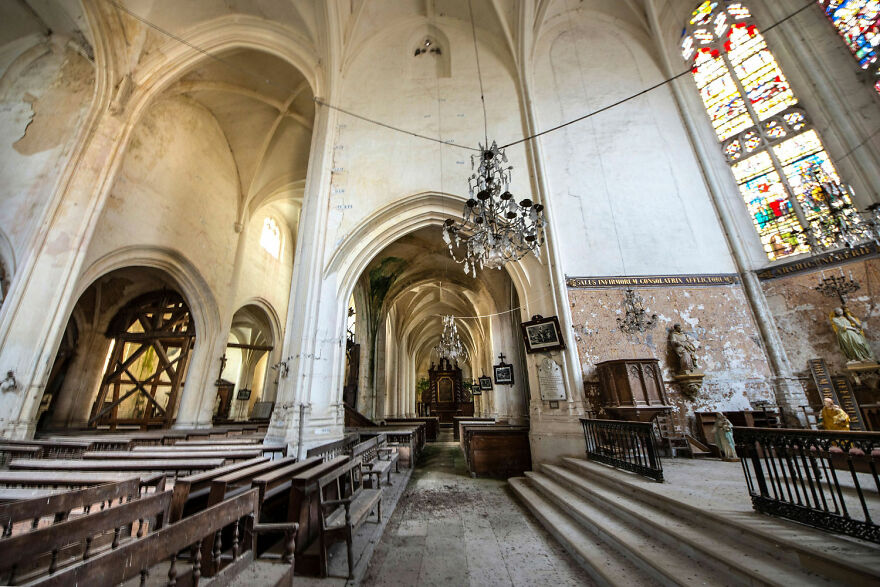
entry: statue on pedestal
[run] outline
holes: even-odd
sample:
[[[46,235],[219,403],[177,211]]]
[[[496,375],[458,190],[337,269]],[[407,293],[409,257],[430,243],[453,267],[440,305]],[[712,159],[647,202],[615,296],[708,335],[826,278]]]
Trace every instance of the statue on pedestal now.
[[[691,336],[681,330],[681,324],[675,324],[669,335],[669,342],[678,359],[679,365],[678,373],[690,373],[698,370],[698,365],[696,355],[696,343]]]
[[[716,412],[716,418],[714,428],[714,432],[715,442],[721,451],[721,455],[724,460],[738,460],[735,448],[735,443],[733,435],[733,425],[722,412]]]
[[[876,362],[865,336],[860,321],[844,308],[835,309],[830,317],[830,321],[836,336],[839,347],[850,363],[857,362]]]
[[[674,373],[673,378],[680,383],[682,392],[688,399],[694,399],[700,391],[704,374],[699,369],[696,355],[697,343],[691,336],[681,330],[681,324],[675,324],[669,334],[669,344],[678,361],[678,370]]]

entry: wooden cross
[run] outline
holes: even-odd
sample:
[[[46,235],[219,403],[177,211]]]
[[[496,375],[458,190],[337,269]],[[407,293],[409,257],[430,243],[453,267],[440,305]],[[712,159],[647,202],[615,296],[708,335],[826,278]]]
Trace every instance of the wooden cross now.
[[[499,353],[499,355],[498,357],[502,365],[503,363],[504,365],[504,359],[505,357],[503,353]]]

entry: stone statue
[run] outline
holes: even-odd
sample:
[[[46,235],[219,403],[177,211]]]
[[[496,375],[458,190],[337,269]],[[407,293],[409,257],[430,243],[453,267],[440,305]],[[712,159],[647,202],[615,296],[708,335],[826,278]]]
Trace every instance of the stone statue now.
[[[724,460],[737,460],[737,456],[735,448],[735,444],[733,434],[733,424],[720,412],[716,412],[716,418],[714,428],[714,432],[715,442],[721,451],[721,455]]]
[[[831,398],[825,398],[823,408],[820,415],[821,421],[821,425],[824,430],[841,430],[846,431],[850,430],[850,419],[847,413],[838,406],[834,404]]]
[[[681,324],[675,324],[669,335],[669,343],[678,358],[679,366],[678,373],[687,373],[699,370],[696,355],[696,343],[693,338],[681,330]]]
[[[874,362],[875,359],[866,339],[860,321],[844,308],[836,308],[830,317],[831,324],[836,336],[841,352],[845,355],[849,362]]]

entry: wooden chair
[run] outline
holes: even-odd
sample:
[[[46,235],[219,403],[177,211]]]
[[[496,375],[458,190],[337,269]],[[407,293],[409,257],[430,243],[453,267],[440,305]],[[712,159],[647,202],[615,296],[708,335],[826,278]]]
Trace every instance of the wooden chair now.
[[[320,478],[317,483],[317,494],[319,502],[320,532],[318,543],[321,560],[321,576],[326,577],[329,570],[328,549],[333,543],[342,541],[346,542],[349,574],[348,579],[354,579],[353,535],[360,526],[365,523],[372,512],[376,511],[377,523],[381,523],[381,489],[363,489],[361,463],[355,459],[344,466]],[[327,499],[328,494],[339,497]]]

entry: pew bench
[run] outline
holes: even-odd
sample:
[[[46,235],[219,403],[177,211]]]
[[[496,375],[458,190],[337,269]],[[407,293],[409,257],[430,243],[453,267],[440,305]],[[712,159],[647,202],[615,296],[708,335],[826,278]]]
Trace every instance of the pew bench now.
[[[57,579],[58,571],[65,568],[74,568],[81,562],[133,539],[132,534],[139,539],[162,526],[171,498],[171,491],[165,491],[100,511],[6,538],[0,541],[3,555],[0,559],[0,582],[5,585],[42,581],[44,575],[50,575],[52,579]]]
[[[365,474],[373,478],[370,487],[377,488],[381,486],[381,480],[383,476],[387,477],[387,484],[391,486],[391,473],[393,467],[399,474],[399,454],[396,448],[387,446],[387,437],[383,434],[378,435],[354,446],[351,459],[360,461]]]
[[[329,564],[328,549],[333,543],[342,541],[346,543],[349,573],[348,578],[353,579],[354,562],[353,553],[353,536],[357,529],[368,520],[370,514],[375,511],[377,515],[376,523],[381,523],[381,505],[382,489],[365,489],[362,484],[363,474],[360,461],[353,460],[318,479],[316,492],[319,502],[320,535],[317,544],[321,561],[321,577],[327,577]]]
[[[13,460],[17,458],[41,458],[43,450],[41,446],[6,444],[0,444],[0,467],[7,466]]]
[[[235,453],[235,454],[256,452],[276,458],[285,456],[287,448],[286,445],[276,444],[259,444],[255,443],[247,444],[199,445],[185,445],[178,443],[173,445],[160,447],[136,447],[131,450],[135,453],[176,454],[180,452],[200,452],[220,454]]]
[[[212,481],[218,477],[268,461],[268,457],[258,457],[245,461],[240,461],[224,466],[183,477],[178,477],[174,482],[172,502],[169,513],[169,521],[173,523],[179,520],[187,514],[205,509]]]
[[[185,459],[189,460],[218,458],[218,454],[222,454],[223,459],[228,462],[250,459],[261,456],[263,451],[259,449],[237,450],[221,451],[223,452],[204,450],[183,450],[177,449],[173,450],[111,451],[83,452],[83,459],[122,459],[175,459],[180,460]]]
[[[104,484],[73,491],[32,489],[0,490],[0,497],[4,491],[21,492],[23,499],[0,505],[0,527],[2,527],[2,539],[11,536],[15,525],[24,522],[28,522],[25,526],[31,530],[36,529],[43,518],[52,517],[52,524],[67,520],[75,510],[81,510],[83,515],[88,514],[95,505],[99,505],[100,509],[112,506],[114,501],[122,502],[139,496],[140,480],[135,477],[123,481]],[[30,493],[29,498],[25,498],[25,491]],[[33,494],[40,491],[41,495]]]
[[[0,471],[0,487],[11,488],[40,488],[44,489],[65,488],[81,488],[103,484],[123,481],[133,478],[138,478],[142,493],[151,488],[157,492],[164,491],[166,476],[163,472],[140,472],[136,473],[93,471],[26,471]]]
[[[309,457],[317,456],[323,458],[324,462],[330,460],[338,456],[343,455],[350,454],[354,446],[359,443],[359,434],[345,434],[343,438],[339,440],[327,443],[308,449],[306,456]]]
[[[189,474],[196,472],[217,468],[224,464],[224,458],[186,460],[176,459],[100,459],[78,460],[44,459],[19,459],[10,463],[10,470],[75,471],[76,472],[97,471],[122,471],[129,472],[152,471],[164,471],[176,476],[182,473]]]
[[[196,585],[200,583],[222,585],[291,585],[293,581],[293,547],[297,524],[259,524],[257,492],[252,490],[184,519],[177,523],[164,526],[145,536],[134,539],[78,564],[70,566],[47,577],[39,584],[47,587],[75,585],[114,585],[139,579],[142,586],[150,576],[170,585]],[[254,543],[258,534],[285,534],[283,562],[279,563],[256,560]],[[211,545],[210,557],[207,561],[199,556],[205,544]],[[216,570],[206,573],[206,563],[210,563]]]

